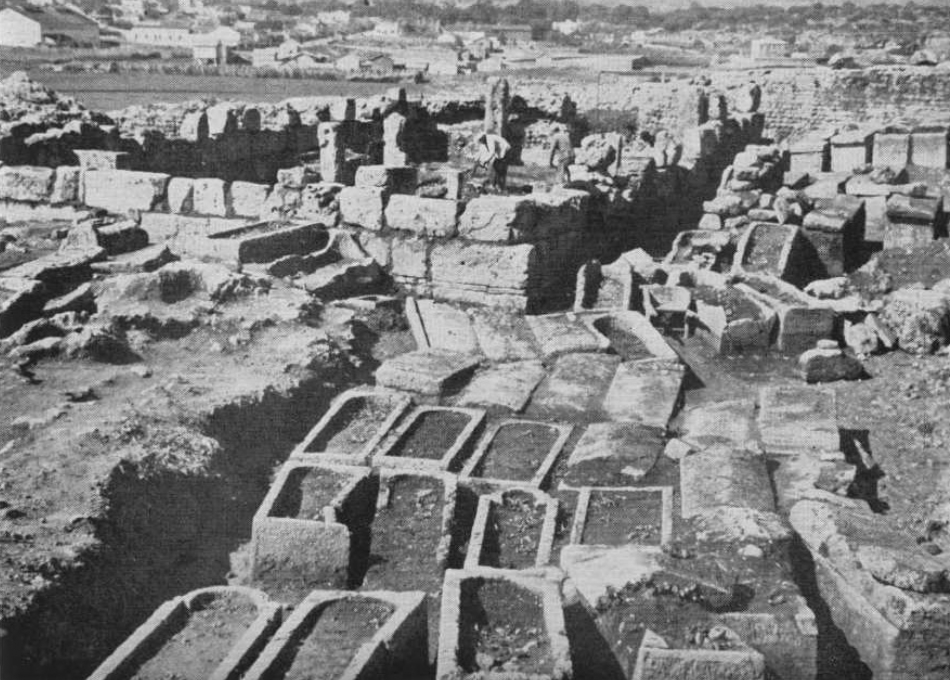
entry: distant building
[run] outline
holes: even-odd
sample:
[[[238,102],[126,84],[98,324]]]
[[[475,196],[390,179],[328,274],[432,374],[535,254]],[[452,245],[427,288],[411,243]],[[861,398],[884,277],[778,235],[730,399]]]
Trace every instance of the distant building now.
[[[402,33],[402,27],[399,21],[377,20],[371,32],[374,36],[383,37],[399,37]]]
[[[335,10],[333,11],[321,11],[316,13],[316,20],[320,23],[327,26],[344,26],[350,23],[351,17],[351,12],[344,10]]]
[[[784,59],[789,53],[789,46],[787,42],[783,40],[772,38],[762,38],[751,41],[750,57],[756,61],[765,61],[775,59]]]
[[[130,43],[155,46],[188,48],[192,47],[193,41],[190,29],[186,26],[149,23],[135,26],[127,32],[127,39]]]
[[[99,25],[86,15],[62,6],[12,5],[0,11],[0,46],[30,47],[45,43],[81,46],[98,46],[100,39]]]
[[[558,22],[552,22],[552,30],[565,36],[571,36],[577,33],[581,27],[581,23],[574,20],[565,20]]]

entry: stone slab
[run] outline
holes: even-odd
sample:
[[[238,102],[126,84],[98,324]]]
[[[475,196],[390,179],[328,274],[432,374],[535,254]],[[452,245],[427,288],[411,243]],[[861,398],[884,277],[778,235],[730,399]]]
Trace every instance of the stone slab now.
[[[914,132],[911,136],[911,162],[917,166],[944,169],[948,167],[948,138],[947,129],[934,132]]]
[[[495,406],[518,412],[524,409],[535,389],[547,373],[540,361],[527,360],[498,364],[477,373],[460,397],[459,404],[489,407]]]
[[[775,503],[764,456],[733,449],[728,446],[716,446],[685,457],[680,461],[681,509],[683,518],[694,517],[724,507],[735,507],[766,512],[775,511]]]
[[[889,167],[897,172],[908,164],[910,157],[910,149],[911,135],[904,133],[887,133],[879,132],[874,135],[872,163],[877,167]]]
[[[731,445],[738,448],[745,446],[756,439],[755,402],[751,399],[718,402],[686,409],[681,415],[680,430],[680,439],[699,448],[717,444]]]
[[[840,451],[840,437],[837,424],[836,399],[834,389],[812,386],[794,387],[767,387],[760,390],[758,424],[762,442],[768,454],[783,454],[812,453],[818,455],[832,454]]]
[[[571,487],[590,486],[623,486],[639,481],[651,471],[664,451],[664,433],[662,429],[639,424],[606,422],[590,424],[576,444],[567,461],[567,471],[563,482]]]
[[[473,356],[442,351],[430,350],[424,350],[406,353],[386,360],[376,371],[376,381],[380,385],[397,389],[416,392],[427,395],[440,395],[454,381],[473,371],[479,365],[479,359]]]
[[[341,218],[344,223],[358,226],[368,230],[379,231],[384,227],[385,223],[384,213],[387,199],[387,192],[385,188],[372,186],[362,186],[358,187],[343,187],[338,196]]]
[[[6,200],[35,203],[48,202],[54,185],[54,168],[35,166],[2,166],[0,170],[0,200]]]
[[[670,420],[678,409],[682,400],[682,387],[685,371],[681,364],[661,359],[650,359],[620,363],[604,401],[604,411],[610,418],[620,421],[633,421],[660,428],[666,428]]]
[[[599,412],[602,406],[603,398],[620,362],[618,357],[606,354],[578,353],[558,357],[551,372],[537,389],[529,405],[529,412],[550,412],[578,417],[588,417]]]
[[[164,202],[166,188],[170,178],[168,174],[120,170],[97,170],[84,173],[84,201],[88,206],[103,208],[112,212],[123,213],[130,210],[145,211],[154,210]]]
[[[392,229],[408,231],[421,236],[452,237],[457,234],[459,203],[448,199],[425,198],[402,194],[394,194],[390,198],[385,211],[386,225]]]
[[[430,300],[417,300],[416,307],[429,345],[432,349],[465,354],[477,355],[481,354],[477,338],[470,318],[463,310],[446,303],[441,303]]]
[[[581,318],[571,314],[553,314],[526,317],[528,323],[544,358],[549,359],[565,354],[571,353],[605,351],[610,343],[602,336],[594,332],[585,324]]]
[[[534,336],[524,316],[507,312],[503,310],[494,310],[486,308],[470,308],[469,313],[480,348],[489,360],[500,362],[537,359],[540,355],[534,343]]]

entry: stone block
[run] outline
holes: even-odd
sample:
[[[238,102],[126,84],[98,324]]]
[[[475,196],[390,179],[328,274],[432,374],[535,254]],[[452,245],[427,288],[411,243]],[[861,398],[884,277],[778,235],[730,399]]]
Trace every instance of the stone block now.
[[[387,200],[387,191],[384,187],[366,186],[356,186],[342,188],[338,195],[341,219],[345,223],[376,231],[383,229],[385,222],[385,212]]]
[[[173,213],[192,213],[194,205],[193,202],[194,182],[196,181],[190,178],[178,177],[172,177],[168,183],[167,192],[167,203],[169,211]]]
[[[803,379],[808,383],[821,383],[842,380],[855,380],[861,378],[865,372],[862,364],[855,356],[838,349],[815,348],[803,352],[798,359],[798,367]]]
[[[426,345],[434,349],[473,355],[481,355],[477,338],[470,317],[462,310],[454,306],[429,300],[418,300],[416,306],[421,324],[420,332],[424,333],[424,339],[417,338],[417,344],[421,346]]]
[[[199,214],[223,217],[229,216],[230,212],[228,189],[226,181],[215,178],[200,178],[194,180],[193,191],[193,211]]]
[[[208,130],[208,134],[211,138],[220,137],[236,132],[238,129],[238,122],[236,105],[230,102],[223,102],[209,107],[205,112],[207,120]]]
[[[911,135],[906,133],[892,133],[878,132],[874,135],[872,157],[872,163],[878,167],[888,167],[896,171],[902,169],[909,163]]]
[[[389,228],[412,232],[421,236],[451,237],[456,235],[458,227],[458,214],[460,207],[458,202],[445,199],[422,198],[410,195],[396,194],[390,198],[385,211],[386,224]]]
[[[903,350],[915,354],[925,354],[930,353],[947,344],[950,339],[950,300],[939,290],[901,289],[894,292],[886,299],[878,319],[896,336],[898,344]]]
[[[495,244],[465,243],[459,240],[433,246],[431,253],[431,277],[433,284],[453,284],[482,290],[499,289],[522,291],[530,287],[535,261],[535,247],[527,244],[515,246],[500,246]]]
[[[871,134],[859,130],[840,133],[831,138],[831,172],[849,172],[870,162],[871,148]]]
[[[124,170],[99,170],[84,172],[84,201],[88,206],[103,208],[112,212],[123,213],[130,210],[145,211],[155,210],[164,203],[170,176],[162,173],[141,172]]]
[[[430,252],[432,248],[426,240],[397,235],[393,238],[391,248],[391,274],[397,281],[406,282],[420,281],[425,282],[429,278],[430,260]]]
[[[231,206],[234,215],[242,217],[256,218],[260,216],[262,212],[270,191],[270,185],[239,181],[231,182],[229,189]]]
[[[911,134],[911,163],[916,166],[944,169],[948,167],[948,134],[946,129],[934,131],[919,131]]]
[[[729,678],[733,680],[765,680],[767,676],[765,660],[762,654],[744,644],[736,634],[724,626],[719,626],[726,642],[730,646],[728,650],[699,649],[670,647],[661,637],[647,629],[637,655],[635,670],[630,680],[704,680],[708,678]]]
[[[409,166],[363,165],[357,169],[355,177],[355,187],[374,187],[381,188],[392,194],[411,194],[415,191],[418,173],[417,168]]]
[[[79,167],[73,166],[59,166],[56,170],[55,177],[49,199],[49,202],[54,205],[71,204],[78,203],[81,199],[81,172]]]
[[[758,423],[763,444],[768,454],[795,454],[806,453],[822,455],[840,455],[840,437],[837,424],[836,396],[833,389],[808,386],[795,387],[769,387],[760,391],[759,400],[760,407]]]
[[[881,243],[883,242],[888,222],[886,212],[887,197],[881,196],[876,197],[868,197],[864,199],[865,207],[865,219],[864,240],[867,241]]]
[[[888,198],[886,211],[888,218],[892,221],[907,224],[916,224],[933,226],[941,209],[941,198],[920,198],[899,194],[893,194]]]
[[[100,149],[89,149],[85,150],[73,150],[79,162],[79,166],[83,171],[90,170],[131,170],[131,157],[129,153],[117,151],[112,151]]]
[[[477,357],[448,352],[432,350],[424,350],[406,353],[386,360],[376,371],[376,382],[381,386],[415,392],[426,395],[440,395],[449,387],[472,373],[479,364]]]
[[[6,166],[0,167],[0,200],[6,200],[36,203],[43,202],[49,202],[54,183],[55,172],[52,167],[24,166]]]
[[[200,259],[218,261],[234,266],[252,263],[268,263],[287,256],[308,254],[326,248],[329,244],[329,234],[318,224],[288,224],[261,222],[207,235],[197,234],[180,234],[176,240],[175,251]]]
[[[836,314],[833,308],[823,306],[813,298],[802,293],[798,288],[778,279],[771,277],[750,276],[736,286],[752,297],[756,297],[776,314],[778,327],[775,343],[778,349],[786,353],[797,353],[814,346],[818,340],[831,337],[834,333]]]

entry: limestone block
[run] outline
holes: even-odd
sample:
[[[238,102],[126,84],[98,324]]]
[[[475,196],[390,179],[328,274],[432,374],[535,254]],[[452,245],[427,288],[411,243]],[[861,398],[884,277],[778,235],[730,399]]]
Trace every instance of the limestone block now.
[[[415,191],[418,174],[417,168],[410,166],[363,165],[357,169],[355,177],[355,187],[379,187],[395,194],[411,194]]]
[[[355,225],[378,232],[386,224],[384,215],[387,201],[387,191],[384,187],[368,186],[356,186],[352,187],[345,187],[340,191],[338,196],[341,218],[344,223]]]
[[[433,246],[431,254],[431,277],[433,282],[453,283],[486,288],[499,288],[517,290],[523,290],[529,287],[535,258],[535,247],[530,245],[500,246],[493,244],[465,243],[458,240]]]
[[[239,181],[230,184],[230,198],[232,210],[235,216],[250,217],[258,217],[261,213],[270,191],[270,185]]]
[[[468,355],[436,350],[422,350],[399,355],[385,361],[377,370],[375,375],[377,384],[385,387],[416,392],[427,395],[440,395],[452,383],[466,374],[470,374],[479,364],[478,358]]]
[[[737,507],[767,512],[776,510],[765,457],[761,455],[736,450],[728,446],[715,446],[683,458],[680,462],[682,516],[689,518],[723,507]]]
[[[509,243],[518,243],[520,235],[530,231],[534,227],[537,217],[535,204],[529,196],[482,196],[471,200],[460,218],[459,235],[470,240]]]
[[[554,414],[570,417],[589,414],[600,410],[603,398],[620,362],[619,356],[600,353],[573,353],[558,357],[550,374],[542,383],[532,397],[529,412],[546,415]]]
[[[950,305],[947,297],[937,291],[929,290],[903,289],[894,292],[888,297],[880,314],[880,321],[896,335],[899,346],[907,352],[918,354],[929,353],[946,344],[950,336]]]
[[[207,114],[204,111],[198,110],[185,115],[179,128],[178,135],[181,138],[191,142],[202,142],[208,139],[209,133],[209,123]]]
[[[430,247],[427,241],[420,239],[398,236],[392,240],[392,275],[397,279],[425,281],[428,277],[430,262]]]
[[[892,194],[887,201],[887,215],[891,220],[903,223],[926,225],[933,225],[941,208],[941,198],[920,198],[897,194]]]
[[[459,405],[466,406],[499,407],[518,412],[525,407],[537,385],[545,375],[545,370],[540,361],[529,360],[499,364],[477,373],[460,398]]]
[[[75,203],[80,200],[81,176],[81,169],[77,166],[59,166],[55,172],[55,177],[49,200],[52,205]]]
[[[167,190],[167,200],[169,211],[175,213],[190,213],[194,210],[193,200],[194,180],[190,178],[178,177],[174,177],[170,179]]]
[[[908,164],[910,155],[910,147],[911,135],[904,133],[889,133],[879,132],[874,135],[872,163],[876,166],[890,167],[895,170],[899,170]]]
[[[130,154],[125,152],[99,149],[88,149],[84,150],[73,150],[79,162],[79,165],[82,170],[102,170],[131,169]]]
[[[390,199],[385,211],[386,224],[391,229],[410,231],[422,236],[451,237],[457,235],[459,202],[443,199],[423,198],[409,195],[395,194]]]
[[[604,422],[589,425],[571,453],[567,463],[568,469],[564,482],[573,487],[625,485],[639,481],[649,473],[656,463],[664,449],[664,433],[662,429],[626,422],[620,423]]]
[[[0,200],[7,200],[29,202],[48,202],[52,190],[54,181],[54,168],[31,166],[3,166],[0,170]]]
[[[223,180],[214,178],[201,178],[194,180],[193,193],[193,208],[195,213],[216,216],[228,216],[230,212],[227,188],[227,184]]]
[[[831,172],[849,172],[870,162],[870,147],[871,135],[866,132],[858,130],[840,133],[831,138]]]
[[[947,129],[937,131],[926,131],[914,132],[911,136],[911,161],[914,166],[945,169],[948,165],[948,138]]]
[[[120,213],[131,210],[146,211],[154,210],[164,202],[166,189],[170,178],[168,174],[122,170],[100,170],[86,172],[84,176],[84,202],[91,207],[97,207]]]
[[[223,102],[208,108],[206,112],[208,127],[208,133],[210,137],[217,137],[238,131],[238,123],[235,104],[227,102]]]
[[[619,366],[604,400],[604,410],[613,420],[624,421],[634,421],[665,429],[681,403],[681,395],[684,372],[683,366],[677,362],[659,359],[649,359],[625,362]]]

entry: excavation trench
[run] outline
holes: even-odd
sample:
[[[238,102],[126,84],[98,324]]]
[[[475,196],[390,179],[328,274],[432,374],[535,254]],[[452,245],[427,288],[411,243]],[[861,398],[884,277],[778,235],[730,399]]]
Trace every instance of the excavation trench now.
[[[282,462],[339,392],[366,379],[353,370],[334,370],[308,377],[286,393],[268,391],[256,398],[234,400],[189,425],[194,432],[215,439],[220,447],[206,468],[198,472],[140,470],[136,465],[117,465],[100,492],[107,506],[101,519],[96,519],[96,545],[57,576],[54,585],[41,592],[21,615],[7,620],[0,662],[0,677],[22,680],[77,680],[84,678],[165,600],[197,588],[227,583],[232,554],[251,537],[252,516],[267,492],[275,466]]]

